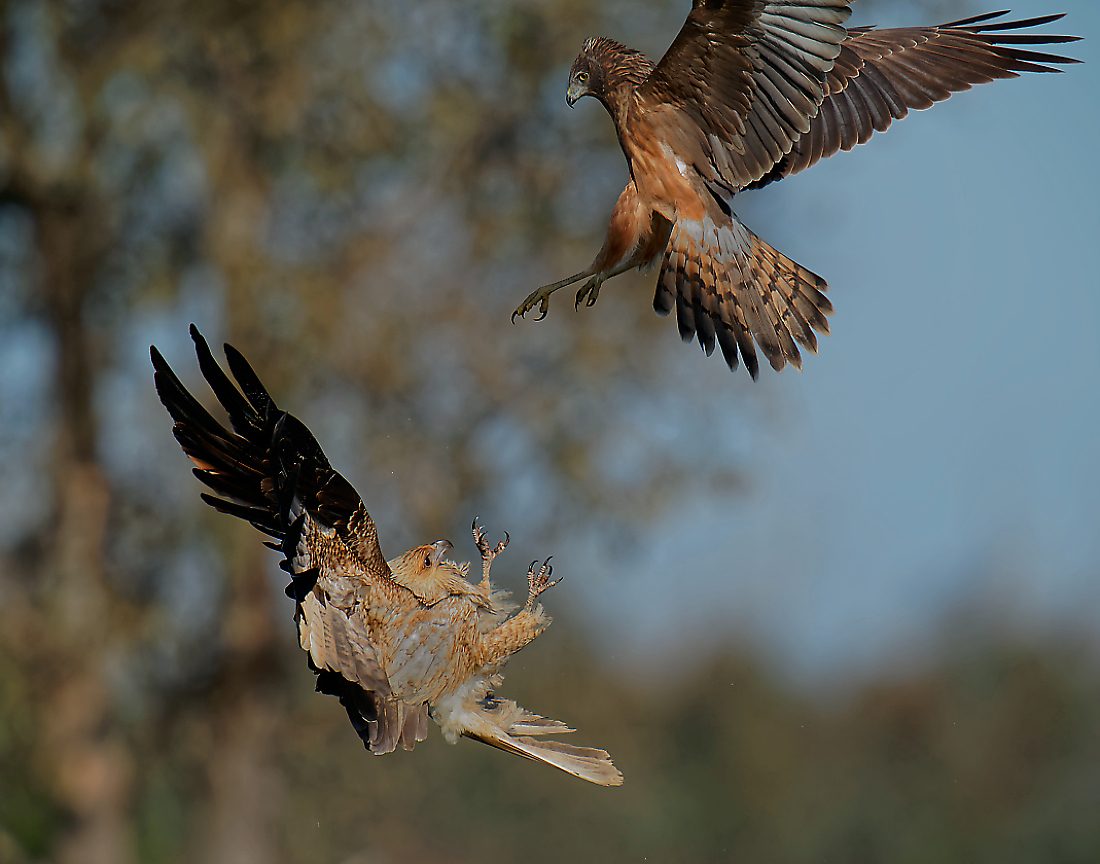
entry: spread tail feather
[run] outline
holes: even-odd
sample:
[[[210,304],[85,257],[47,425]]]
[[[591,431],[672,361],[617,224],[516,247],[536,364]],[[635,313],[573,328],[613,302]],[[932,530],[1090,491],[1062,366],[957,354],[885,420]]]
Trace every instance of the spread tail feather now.
[[[702,349],[710,356],[717,344],[731,370],[737,368],[739,356],[754,380],[759,372],[755,346],[759,346],[774,369],[781,370],[788,362],[800,369],[802,364],[798,344],[812,352],[818,351],[815,331],[828,334],[832,306],[825,294],[828,286],[823,279],[775,250],[734,217],[706,217],[700,221],[680,221],[675,225],[665,255],[654,298],[654,309],[661,315],[669,315],[675,308],[680,335],[686,342],[697,336]]]
[[[577,746],[540,737],[549,735],[569,733],[575,731],[566,724],[527,711],[512,701],[489,696],[471,705],[467,705],[465,736],[509,753],[549,765],[573,776],[601,786],[620,786],[623,782],[623,775],[614,765],[609,754],[602,749]]]

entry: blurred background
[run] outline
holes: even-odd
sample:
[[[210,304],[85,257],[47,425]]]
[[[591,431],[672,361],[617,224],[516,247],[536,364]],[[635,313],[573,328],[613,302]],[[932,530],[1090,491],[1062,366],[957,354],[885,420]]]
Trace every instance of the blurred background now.
[[[2,0],[0,17],[0,862],[472,862],[476,861],[1093,862],[1100,860],[1100,552],[1096,492],[1100,484],[1100,282],[1093,259],[1100,230],[1099,5],[1016,0],[1020,18],[1073,7],[1055,30],[1089,37],[1067,51],[1091,65],[981,88],[898,125],[886,136],[738,203],[746,223],[832,284],[834,332],[803,373],[763,374],[757,385],[687,345],[650,308],[654,274],[622,276],[606,286],[596,308],[573,312],[571,291],[557,295],[546,322],[508,324],[509,312],[534,287],[584,267],[595,252],[627,172],[609,120],[593,99],[565,108],[566,72],[584,36],[605,33],[659,56],[681,25],[687,1],[492,0],[488,2]],[[623,790],[601,790],[466,741],[450,748],[435,734],[415,751],[379,760],[364,752],[336,701],[318,696],[295,638],[281,573],[250,527],[205,509],[153,391],[147,346],[154,342],[205,400],[185,327],[193,321],[215,342],[228,338],[248,356],[282,406],[306,421],[377,518],[386,554],[443,536],[476,558],[467,532],[473,515],[514,540],[495,575],[520,593],[527,561],[552,553],[564,583],[545,598],[556,626],[512,662],[504,693],[580,728],[579,740],[609,748],[627,778]],[[992,2],[859,2],[853,24],[934,23],[994,9]]]

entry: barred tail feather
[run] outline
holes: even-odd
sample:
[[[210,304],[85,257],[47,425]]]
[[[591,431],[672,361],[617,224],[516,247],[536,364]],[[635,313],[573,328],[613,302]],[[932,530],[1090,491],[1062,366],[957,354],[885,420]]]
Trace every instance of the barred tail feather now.
[[[798,345],[816,354],[818,346],[816,332],[829,333],[828,316],[832,311],[825,281],[764,242],[735,218],[713,219],[709,216],[700,221],[681,221],[675,225],[667,248],[654,299],[654,310],[666,316],[675,308],[680,336],[686,341],[696,338],[708,357],[718,344],[730,369],[736,369],[739,356],[754,379],[759,374],[755,345],[759,347],[775,370],[782,370],[788,362],[798,368],[803,364]]]

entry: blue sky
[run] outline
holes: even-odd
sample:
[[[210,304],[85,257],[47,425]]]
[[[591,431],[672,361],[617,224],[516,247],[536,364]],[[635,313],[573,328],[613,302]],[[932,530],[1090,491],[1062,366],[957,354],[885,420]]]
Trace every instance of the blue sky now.
[[[620,658],[668,660],[701,643],[747,640],[762,647],[800,681],[817,681],[916,664],[929,655],[951,616],[965,606],[971,626],[1002,628],[1093,627],[1100,594],[1100,446],[1096,437],[1100,419],[1100,279],[1093,257],[1100,239],[1100,178],[1095,143],[1100,140],[1100,4],[1077,2],[1059,30],[1087,37],[1067,52],[1087,62],[1064,75],[995,82],[914,115],[850,154],[840,154],[801,176],[740,200],[740,215],[770,242],[829,280],[834,303],[833,334],[802,374],[763,375],[758,385],[732,388],[729,435],[743,437],[753,485],[736,501],[699,500],[634,549],[619,593],[588,579],[584,603]],[[720,363],[711,361],[698,384],[731,391]],[[1048,0],[1014,3],[1015,16],[1028,17],[1056,9]],[[886,24],[926,23],[894,7]],[[709,579],[677,579],[685,560]],[[622,290],[647,296],[650,273]],[[594,110],[567,117],[572,122],[607,122]],[[677,605],[675,625],[667,625],[668,602]],[[745,407],[759,419],[746,433]],[[609,572],[622,566],[604,549]],[[616,612],[624,595],[638,599]]]

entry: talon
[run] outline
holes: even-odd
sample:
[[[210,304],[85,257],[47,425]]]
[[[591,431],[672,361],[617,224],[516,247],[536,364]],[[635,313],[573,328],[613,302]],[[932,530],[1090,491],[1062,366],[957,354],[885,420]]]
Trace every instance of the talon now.
[[[510,535],[506,531],[504,539],[491,546],[486,539],[486,534],[484,528],[477,524],[476,519],[472,529],[476,546],[482,554],[483,557],[493,558],[500,554],[507,546],[510,541]]]
[[[517,317],[525,319],[527,312],[532,311],[538,304],[540,315],[534,321],[540,321],[544,319],[548,313],[549,301],[549,295],[544,293],[542,288],[528,296],[516,309],[512,315],[512,323],[514,324]]]
[[[598,299],[602,282],[595,277],[584,284],[577,293],[575,303],[575,309],[579,310],[582,303],[588,308],[594,306]]]
[[[552,294],[561,288],[575,283],[592,275],[591,271],[585,271],[551,284],[543,286],[528,295],[512,314],[512,322],[515,323],[516,317],[525,318],[526,313],[538,306],[538,316],[533,320],[542,321],[547,317],[549,308],[549,300]]]
[[[531,563],[528,574],[529,592],[526,608],[531,609],[539,596],[560,583],[561,579],[555,580],[551,578],[555,569],[551,563],[553,555],[544,560],[536,573],[537,559]]]

